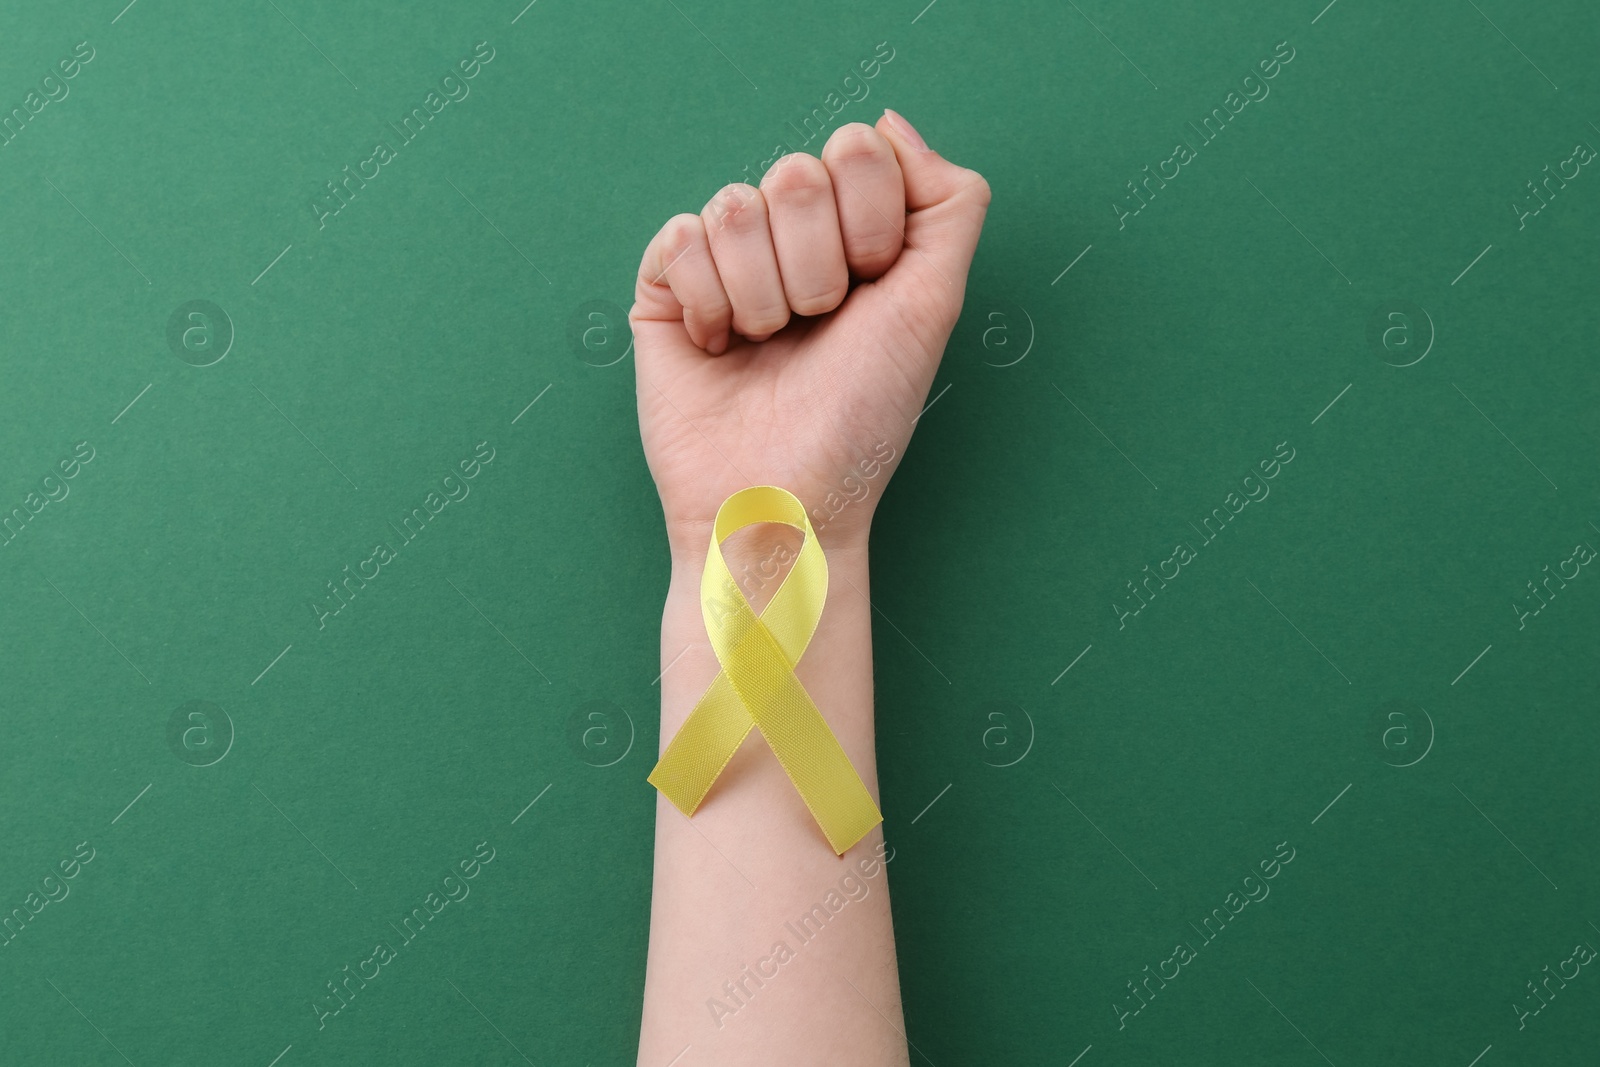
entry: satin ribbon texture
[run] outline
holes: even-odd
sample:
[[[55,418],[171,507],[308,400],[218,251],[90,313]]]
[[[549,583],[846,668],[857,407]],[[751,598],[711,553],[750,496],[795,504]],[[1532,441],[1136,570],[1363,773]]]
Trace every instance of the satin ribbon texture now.
[[[701,583],[702,613],[710,643],[722,668],[663,753],[647,780],[681,811],[691,817],[752,728],[758,728],[837,854],[841,855],[883,820],[880,811],[827,723],[794,673],[822,615],[828,587],[828,567],[802,503],[794,495],[778,486],[758,486],[737,491],[725,500],[717,512]],[[794,566],[759,617],[734,582],[719,545],[740,528],[761,523],[785,523],[805,535]]]

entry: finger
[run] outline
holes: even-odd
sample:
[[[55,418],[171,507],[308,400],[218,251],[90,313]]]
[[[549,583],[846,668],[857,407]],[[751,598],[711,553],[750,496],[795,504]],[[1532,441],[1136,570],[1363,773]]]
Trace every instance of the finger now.
[[[849,123],[833,132],[824,148],[821,156],[833,185],[842,240],[849,269],[856,277],[869,280],[880,277],[899,257],[904,236],[905,190],[895,149],[878,131],[862,123]]]
[[[923,321],[930,330],[929,338],[942,346],[960,313],[967,276],[991,199],[990,186],[979,173],[949,162],[931,149],[903,117],[886,110],[877,127],[893,146],[903,178],[907,213],[905,227],[907,249],[884,279],[881,286],[911,321]]]
[[[681,319],[693,344],[717,355],[726,347],[731,314],[730,303],[712,256],[701,216],[685,212],[670,219],[650,242],[643,257],[636,286],[635,318],[669,321]]]
[[[753,341],[761,341],[787,324],[790,308],[785,297],[769,227],[767,206],[760,192],[749,184],[735,183],[725,187],[707,203],[701,214],[711,251],[732,307],[732,322],[734,331]]]
[[[768,207],[770,229],[786,301],[796,315],[822,315],[838,307],[848,293],[848,271],[830,176],[823,162],[802,152],[782,157],[762,178],[760,189]]]

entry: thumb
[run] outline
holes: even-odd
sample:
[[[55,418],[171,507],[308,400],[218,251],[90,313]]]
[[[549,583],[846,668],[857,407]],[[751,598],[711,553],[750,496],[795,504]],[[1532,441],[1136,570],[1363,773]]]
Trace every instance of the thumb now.
[[[960,313],[969,269],[992,195],[987,181],[975,171],[951,163],[934,151],[902,116],[887,109],[875,127],[893,146],[903,176],[906,208],[905,247],[893,267],[877,284],[886,298],[927,343],[942,348]]]

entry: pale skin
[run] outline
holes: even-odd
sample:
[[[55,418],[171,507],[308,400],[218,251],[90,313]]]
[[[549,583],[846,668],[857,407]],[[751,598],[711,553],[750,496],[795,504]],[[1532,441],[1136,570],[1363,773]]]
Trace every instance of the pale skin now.
[[[875,799],[877,795],[867,540],[875,506],[912,433],[962,305],[967,275],[991,197],[981,175],[942,159],[902,117],[887,111],[874,127],[855,122],[835,130],[818,158],[796,153],[771,166],[757,187],[729,185],[699,212],[669,219],[644,252],[632,312],[641,438],[663,507],[673,569],[662,624],[661,743],[666,746],[719,670],[700,614],[699,585],[715,513],[725,497],[746,486],[771,484],[794,492],[810,513],[829,567],[829,592],[820,624],[795,671]],[[691,820],[658,794],[652,913],[639,1059],[641,1067],[728,1065],[901,1067],[909,1063],[891,924],[883,826],[837,857],[759,733],[753,730]],[[759,612],[783,576],[762,578],[800,539],[788,526],[759,526],[737,533],[722,547],[730,569]],[[836,908],[822,932],[802,938],[792,927],[816,905]]]

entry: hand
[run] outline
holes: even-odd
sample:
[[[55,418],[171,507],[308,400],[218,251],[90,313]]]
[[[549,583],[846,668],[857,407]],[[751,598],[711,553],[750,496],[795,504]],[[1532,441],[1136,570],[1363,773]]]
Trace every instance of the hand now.
[[[814,516],[832,493],[836,503],[864,481],[859,466],[887,453],[902,455],[962,306],[966,278],[991,196],[981,175],[943,160],[900,115],[886,111],[875,127],[855,122],[833,132],[819,159],[800,153],[785,156],[762,177],[760,189],[739,183],[722,189],[699,214],[680,214],[668,221],[644,251],[630,320],[636,344],[637,399],[644,450],[660,494],[674,555],[704,552],[717,508],[730,493],[750,485],[774,484],[792,491]],[[829,519],[824,543],[863,547],[885,472],[876,487]]]

